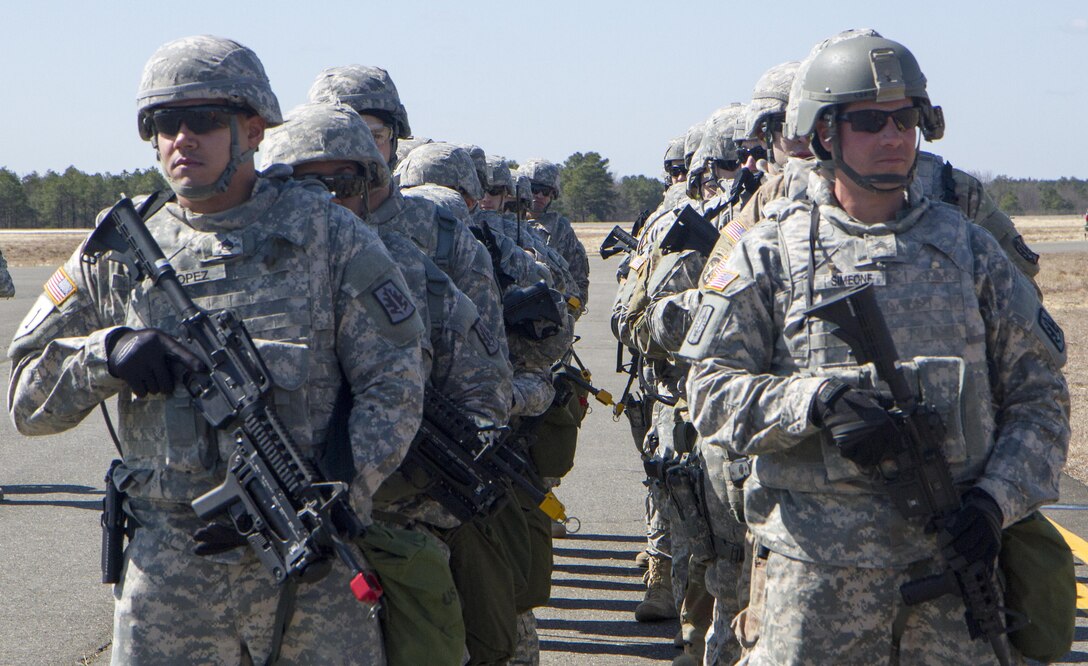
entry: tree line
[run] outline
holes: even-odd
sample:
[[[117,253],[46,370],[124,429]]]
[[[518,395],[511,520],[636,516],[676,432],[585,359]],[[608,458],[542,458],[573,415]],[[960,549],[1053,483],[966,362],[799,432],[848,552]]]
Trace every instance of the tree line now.
[[[62,173],[48,171],[43,174],[34,172],[21,177],[9,169],[0,167],[0,228],[91,228],[97,212],[112,204],[124,193],[131,195],[152,192],[167,186],[157,168],[150,168],[117,174],[101,173],[87,174],[71,166]],[[575,222],[618,220],[634,220],[643,210],[656,208],[662,200],[665,184],[662,179],[640,175],[615,178],[609,170],[609,160],[596,152],[575,152],[561,164],[562,194],[553,206]],[[1088,210],[1088,180],[1069,178],[1042,180],[981,175],[987,189],[1001,209],[1011,215],[1052,214],[1079,214]]]

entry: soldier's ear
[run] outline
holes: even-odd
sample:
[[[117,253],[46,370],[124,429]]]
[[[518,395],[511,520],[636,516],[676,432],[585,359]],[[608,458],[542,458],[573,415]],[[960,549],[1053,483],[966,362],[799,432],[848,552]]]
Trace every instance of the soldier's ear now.
[[[245,118],[243,125],[246,138],[250,149],[257,149],[264,136],[265,131],[267,127],[267,122],[260,116],[255,114]]]

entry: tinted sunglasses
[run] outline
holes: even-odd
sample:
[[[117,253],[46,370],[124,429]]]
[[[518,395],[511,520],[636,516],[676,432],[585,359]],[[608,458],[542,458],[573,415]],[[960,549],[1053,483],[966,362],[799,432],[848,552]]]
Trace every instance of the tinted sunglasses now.
[[[508,193],[506,187],[502,186],[498,186],[487,189],[487,194],[494,197],[497,196],[501,196]]]
[[[777,134],[781,134],[784,128],[785,114],[772,114],[763,120],[760,128],[765,138],[769,138],[770,135]]]
[[[748,148],[738,147],[737,152],[739,161],[742,162],[746,161],[750,156],[757,160],[764,159],[767,157],[767,150],[762,146],[754,146],[756,147]]]
[[[360,195],[366,190],[367,184],[366,178],[360,175],[347,173],[349,174],[326,175],[310,174],[292,177],[296,180],[315,180],[323,184],[336,198],[343,199]]]
[[[713,160],[713,164],[716,168],[728,171],[734,171],[740,168],[741,164],[741,161],[734,159],[729,160],[719,159]]]
[[[682,165],[677,165],[668,167],[668,173],[673,177],[681,177],[687,174],[687,169]]]
[[[900,132],[917,128],[921,120],[921,110],[917,107],[908,107],[892,111],[887,111],[875,109],[865,109],[839,114],[837,119],[849,123],[852,129],[857,132],[878,133],[884,128],[889,118],[893,120],[896,129]]]
[[[393,133],[393,131],[391,127],[383,125],[379,126],[368,126],[368,127],[376,144],[379,144],[391,141]]]
[[[551,186],[533,184],[531,187],[532,194],[537,195],[554,196],[554,190]]]
[[[151,135],[176,136],[182,124],[193,134],[203,135],[216,130],[229,127],[231,118],[236,115],[248,113],[245,109],[236,106],[222,105],[201,105],[197,106],[163,108],[153,111],[144,118],[147,133]]]

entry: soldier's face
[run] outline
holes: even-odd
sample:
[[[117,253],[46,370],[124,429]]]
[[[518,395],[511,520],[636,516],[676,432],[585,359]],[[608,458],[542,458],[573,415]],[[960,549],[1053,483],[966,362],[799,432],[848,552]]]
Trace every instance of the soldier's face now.
[[[900,129],[891,117],[876,132],[860,131],[853,128],[850,122],[838,122],[841,151],[843,160],[861,175],[891,174],[905,176],[909,173],[915,158],[917,142],[916,127],[912,126]],[[856,111],[872,109],[889,112],[912,107],[912,103],[908,98],[885,102],[858,102],[847,105],[839,111],[840,115]],[[820,138],[830,150],[826,134],[826,127],[820,127]]]
[[[492,194],[491,191],[485,193],[483,197],[479,200],[479,205],[482,210],[502,212],[503,206],[507,196],[504,188],[495,188],[495,194]]]
[[[553,199],[550,189],[546,191],[538,191],[539,188],[534,188],[533,195],[533,210],[534,214],[542,214],[547,208]]]
[[[231,156],[232,133],[229,125],[210,128],[200,127],[199,134],[182,121],[174,135],[160,131],[156,133],[157,146],[163,170],[176,182],[186,186],[198,187],[213,184],[227,167]],[[238,120],[240,138],[243,148],[256,148],[263,137],[266,122],[258,116],[239,114],[234,117]],[[189,100],[169,105],[163,108],[179,108],[222,104],[223,100]]]
[[[388,163],[392,154],[392,129],[379,118],[375,116],[367,114],[359,114],[370,129],[376,145],[384,160]]]

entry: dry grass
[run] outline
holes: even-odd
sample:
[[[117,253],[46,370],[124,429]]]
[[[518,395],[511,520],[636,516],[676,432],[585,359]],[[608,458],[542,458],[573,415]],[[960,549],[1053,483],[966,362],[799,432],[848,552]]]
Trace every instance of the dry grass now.
[[[63,231],[0,231],[0,250],[10,266],[58,266],[66,261],[88,234],[90,230]]]

